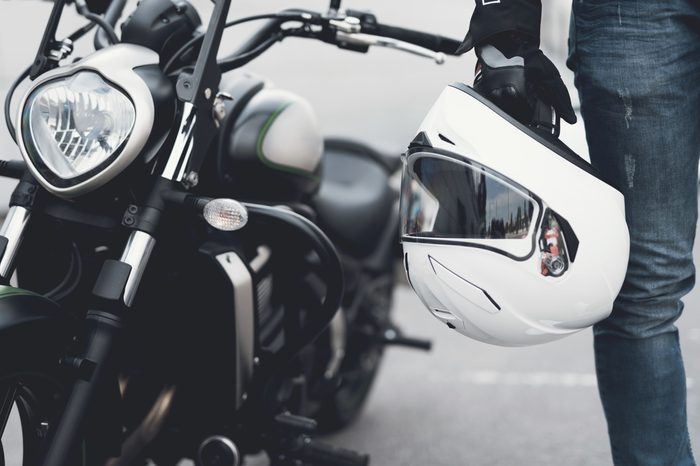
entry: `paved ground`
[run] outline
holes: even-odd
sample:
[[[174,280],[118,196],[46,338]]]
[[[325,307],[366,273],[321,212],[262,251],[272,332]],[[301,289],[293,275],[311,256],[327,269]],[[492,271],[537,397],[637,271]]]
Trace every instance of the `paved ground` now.
[[[605,427],[595,385],[590,331],[548,345],[524,349],[504,349],[473,342],[447,330],[428,314],[406,286],[398,288],[394,316],[407,333],[433,338],[435,346],[430,354],[401,349],[390,349],[364,415],[349,429],[331,439],[341,445],[371,453],[376,465],[429,465],[433,466],[474,465],[610,465]],[[438,67],[425,60],[380,49],[364,56],[298,40],[279,46],[250,67],[280,85],[308,97],[316,109],[327,134],[352,135],[398,154],[414,134],[415,128],[445,83],[467,78],[474,64],[469,56]],[[6,87],[10,79],[31,57],[41,29],[40,21],[47,13],[47,5],[28,1],[0,1],[0,90]],[[348,0],[346,6],[372,9],[384,22],[414,26],[455,36],[463,34],[471,2],[464,0],[435,0],[428,2]],[[700,350],[700,294],[694,291],[687,299],[688,311],[680,323],[689,379],[689,407],[692,437],[700,442],[700,361],[694,357]],[[325,1],[269,1],[234,0],[232,16],[291,7],[324,8]],[[545,28],[554,55],[562,59],[563,27]],[[581,128],[566,131],[565,139],[578,150],[584,151]],[[0,129],[0,157],[14,153],[7,137]],[[567,12],[550,10],[549,14],[563,24]],[[239,35],[229,34],[226,47],[232,47]],[[198,1],[203,11],[208,11],[208,2]]]
[[[449,331],[430,317],[409,289],[402,287],[397,291],[395,315],[405,331],[433,337],[435,347],[431,353],[424,354],[402,349],[390,349],[365,413],[352,428],[335,437],[336,443],[370,452],[376,465],[564,465],[593,466],[611,464],[603,416],[598,401],[591,346],[592,337],[589,331],[540,347],[513,349],[497,348],[474,342]],[[680,322],[683,349],[687,365],[691,438],[700,442],[700,364],[695,356],[700,352],[700,292],[695,291],[687,299],[687,312]]]

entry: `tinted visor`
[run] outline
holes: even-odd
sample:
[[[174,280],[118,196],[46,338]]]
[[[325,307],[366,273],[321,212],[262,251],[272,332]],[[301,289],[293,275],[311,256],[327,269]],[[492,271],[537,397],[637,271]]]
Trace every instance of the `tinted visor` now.
[[[401,213],[402,235],[424,238],[461,239],[521,239],[527,237],[537,209],[537,201],[525,190],[481,166],[437,154],[413,153],[405,159],[401,198]]]

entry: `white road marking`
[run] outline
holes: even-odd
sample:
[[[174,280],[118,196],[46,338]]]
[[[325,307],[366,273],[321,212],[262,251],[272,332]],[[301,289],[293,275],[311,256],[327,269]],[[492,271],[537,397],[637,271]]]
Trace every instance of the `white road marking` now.
[[[533,387],[545,387],[543,386],[572,388],[585,387],[597,387],[597,379],[595,373],[548,372],[534,372],[530,373],[518,372],[476,371],[458,375],[459,382],[476,385],[528,386]],[[692,378],[686,378],[686,385],[688,389],[693,388],[694,382]]]

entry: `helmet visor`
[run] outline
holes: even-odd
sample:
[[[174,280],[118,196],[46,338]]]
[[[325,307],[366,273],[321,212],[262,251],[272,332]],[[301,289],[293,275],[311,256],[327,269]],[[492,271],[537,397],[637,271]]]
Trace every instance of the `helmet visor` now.
[[[421,152],[408,155],[404,162],[401,202],[401,217],[402,235],[420,238],[451,239],[459,240],[470,239],[522,239],[528,237],[539,205],[528,191],[483,167],[446,156]]]

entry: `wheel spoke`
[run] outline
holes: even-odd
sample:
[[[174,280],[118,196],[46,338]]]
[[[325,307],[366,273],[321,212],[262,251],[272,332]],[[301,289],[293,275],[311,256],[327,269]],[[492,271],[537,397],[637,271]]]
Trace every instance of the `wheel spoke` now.
[[[17,387],[15,383],[11,383],[0,387],[0,438],[1,438],[5,430],[14,403],[17,390]]]

